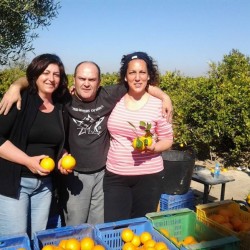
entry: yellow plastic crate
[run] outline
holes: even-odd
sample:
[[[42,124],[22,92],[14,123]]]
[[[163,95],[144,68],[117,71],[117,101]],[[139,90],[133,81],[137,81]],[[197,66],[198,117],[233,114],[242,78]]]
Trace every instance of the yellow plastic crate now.
[[[213,220],[209,219],[210,216],[218,213],[219,209],[224,208],[230,208],[234,213],[234,214],[240,218],[242,222],[246,222],[250,223],[250,213],[242,210],[241,208],[240,210],[240,205],[235,202],[231,200],[227,200],[223,201],[211,203],[196,206],[197,219],[201,221],[205,224],[211,227],[224,234],[225,235],[233,235],[240,239],[240,249],[245,250],[249,250],[250,248],[250,231],[246,232],[237,232],[226,227],[218,223]]]

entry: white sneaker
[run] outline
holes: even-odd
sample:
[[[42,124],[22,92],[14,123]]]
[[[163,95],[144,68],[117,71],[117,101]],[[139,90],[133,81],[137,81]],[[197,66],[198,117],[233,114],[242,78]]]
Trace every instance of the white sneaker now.
[[[250,172],[250,168],[246,168],[246,172]]]

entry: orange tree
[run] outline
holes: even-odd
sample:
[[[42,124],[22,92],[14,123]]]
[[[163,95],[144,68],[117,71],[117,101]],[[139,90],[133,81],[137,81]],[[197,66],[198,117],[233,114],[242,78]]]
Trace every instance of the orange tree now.
[[[183,144],[187,146],[192,146],[200,157],[217,156],[221,156],[226,160],[225,164],[241,164],[249,165],[250,131],[250,119],[249,115],[250,105],[250,63],[249,58],[236,50],[232,50],[229,55],[225,55],[222,61],[218,64],[212,63],[207,77],[192,78],[181,76],[179,72],[167,72],[161,78],[161,88],[171,96],[174,106],[174,122],[175,142],[178,144]]]

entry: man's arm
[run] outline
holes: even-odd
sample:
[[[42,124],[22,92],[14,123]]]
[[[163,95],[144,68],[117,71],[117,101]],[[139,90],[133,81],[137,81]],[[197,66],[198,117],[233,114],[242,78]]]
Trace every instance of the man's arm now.
[[[148,93],[157,98],[162,100],[162,110],[163,116],[166,116],[166,120],[170,123],[172,123],[173,109],[172,102],[169,96],[159,88],[155,86],[149,85],[148,89]]]
[[[0,114],[4,114],[5,115],[7,114],[14,103],[17,103],[17,109],[21,110],[21,94],[20,96],[21,90],[22,90],[28,87],[28,82],[26,77],[22,77],[12,83],[9,88],[4,95],[0,103]]]

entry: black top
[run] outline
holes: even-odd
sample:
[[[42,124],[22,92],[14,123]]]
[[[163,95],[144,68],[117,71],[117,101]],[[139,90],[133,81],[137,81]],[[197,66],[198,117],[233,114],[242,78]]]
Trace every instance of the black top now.
[[[43,102],[40,97],[36,94],[29,94],[28,91],[24,91],[22,98],[22,109],[18,111],[15,104],[11,110],[6,116],[0,114],[0,147],[6,140],[10,140],[12,143],[25,152],[27,148],[29,134],[33,125],[40,107]],[[24,166],[4,159],[0,157],[0,166],[1,170],[0,179],[0,194],[14,198],[18,198],[21,176],[21,171]],[[62,106],[59,104],[55,104],[56,107],[55,112],[57,111],[60,122],[58,129],[64,131],[62,115]],[[58,150],[56,160],[58,160],[60,154],[64,143],[64,133],[63,131]]]
[[[68,140],[68,150],[76,159],[76,165],[75,170],[81,172],[88,173],[97,171],[105,167],[107,155],[110,143],[110,138],[107,126],[107,121],[110,114],[116,104],[127,91],[124,85],[113,85],[106,87],[100,87],[97,93],[95,100],[88,102],[81,101],[75,96],[73,96],[72,102],[66,105],[66,113],[67,115],[65,123],[65,127],[67,127],[66,137]]]

